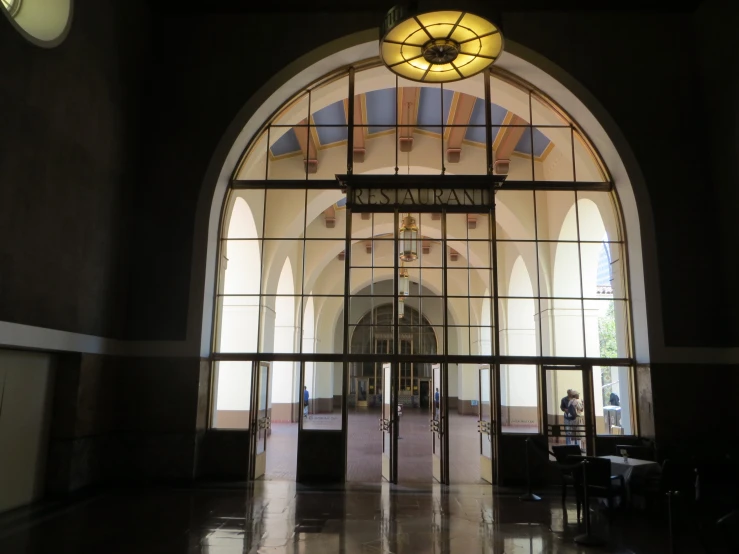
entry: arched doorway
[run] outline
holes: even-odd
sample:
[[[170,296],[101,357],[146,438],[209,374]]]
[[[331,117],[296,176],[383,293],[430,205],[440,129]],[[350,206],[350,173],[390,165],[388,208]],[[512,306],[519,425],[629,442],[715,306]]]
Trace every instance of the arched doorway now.
[[[612,267],[611,279],[626,282],[625,249],[617,198],[606,166],[577,124],[540,91],[508,72],[495,70],[450,86],[421,86],[394,80],[381,65],[366,63],[320,78],[285,105],[254,137],[234,173],[231,194],[261,208],[262,281],[260,306],[267,311],[276,299],[271,268],[288,258],[298,260],[294,297],[303,305],[311,302],[316,316],[313,351],[271,351],[261,343],[253,352],[242,351],[239,357],[255,360],[290,356],[302,369],[320,360],[333,364],[333,397],[339,396],[344,416],[340,440],[346,445],[346,408],[356,394],[353,367],[379,363],[378,352],[357,352],[352,338],[362,316],[358,307],[367,295],[380,305],[395,305],[398,300],[398,226],[409,205],[422,226],[419,244],[428,257],[409,267],[410,282],[433,293],[418,295],[430,304],[438,303],[439,320],[428,322],[441,346],[422,363],[443,363],[445,408],[489,418],[488,436],[495,436],[496,446],[490,454],[497,469],[504,468],[502,443],[527,434],[558,440],[562,431],[555,397],[561,394],[559,382],[546,372],[561,366],[577,366],[591,415],[584,433],[613,435],[612,423],[595,403],[604,375],[624,374],[628,384],[634,363],[627,285],[612,286],[609,294],[590,296],[592,249],[606,249],[621,267]],[[384,202],[393,177],[411,198]],[[402,341],[392,340],[386,354],[403,364]],[[491,369],[490,391],[480,391],[482,366]],[[616,350],[605,348],[601,333],[615,333]],[[467,187],[468,201],[446,192]],[[492,105],[486,109],[484,88],[491,88]],[[517,389],[500,396],[503,381]],[[490,404],[489,415],[483,415],[484,396]],[[311,326],[296,324],[299,335]],[[586,215],[595,206],[596,219]]]

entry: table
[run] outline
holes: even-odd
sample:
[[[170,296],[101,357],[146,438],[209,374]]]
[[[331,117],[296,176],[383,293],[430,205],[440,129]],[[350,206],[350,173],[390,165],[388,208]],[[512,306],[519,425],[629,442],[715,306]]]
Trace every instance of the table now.
[[[661,467],[657,462],[630,458],[625,462],[622,456],[612,456],[602,456],[598,457],[611,460],[612,475],[622,475],[625,483],[627,499],[630,501],[632,497],[631,490],[631,482],[634,477],[642,480],[651,475],[661,472]]]

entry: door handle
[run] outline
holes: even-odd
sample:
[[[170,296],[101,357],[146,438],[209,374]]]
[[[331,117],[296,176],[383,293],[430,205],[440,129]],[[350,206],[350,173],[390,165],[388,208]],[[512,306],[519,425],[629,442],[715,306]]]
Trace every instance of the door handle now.
[[[478,420],[478,433],[490,436],[492,433],[492,422],[484,420]]]
[[[443,434],[443,429],[442,422],[439,420],[435,419],[431,419],[430,422],[430,431],[436,433],[440,436]]]

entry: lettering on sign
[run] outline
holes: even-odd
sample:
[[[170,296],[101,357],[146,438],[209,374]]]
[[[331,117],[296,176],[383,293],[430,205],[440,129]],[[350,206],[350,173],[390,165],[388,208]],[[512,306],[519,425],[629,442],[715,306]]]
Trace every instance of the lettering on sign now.
[[[447,189],[437,188],[359,188],[351,190],[350,202],[354,206],[452,206],[486,207],[491,205],[492,190],[488,189],[474,188]]]

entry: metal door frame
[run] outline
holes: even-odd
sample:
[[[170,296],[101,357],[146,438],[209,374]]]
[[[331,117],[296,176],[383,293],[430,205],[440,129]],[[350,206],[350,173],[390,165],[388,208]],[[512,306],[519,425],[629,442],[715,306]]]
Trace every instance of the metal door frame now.
[[[547,371],[553,370],[568,371],[580,371],[583,385],[583,393],[590,400],[584,403],[585,436],[586,448],[586,454],[593,457],[595,450],[595,416],[594,397],[592,373],[592,364],[581,363],[576,365],[539,364],[539,369],[540,391],[542,392],[540,400],[541,404],[541,426],[542,432],[547,443],[552,436],[562,436],[551,434],[548,421],[547,382]]]
[[[259,394],[261,386],[260,368],[264,363],[268,369],[267,380],[267,403],[264,409],[266,413],[270,402],[270,391],[269,384],[271,379],[272,363],[267,361],[257,360],[252,360],[251,388],[249,422],[249,449],[248,470],[247,474],[250,481],[255,480],[257,454],[257,447],[259,439],[259,430],[263,425],[267,432],[271,427],[271,417],[267,412],[264,418],[259,418],[260,405],[259,404]],[[265,434],[265,442],[264,451],[265,457],[267,450],[267,438]]]

